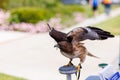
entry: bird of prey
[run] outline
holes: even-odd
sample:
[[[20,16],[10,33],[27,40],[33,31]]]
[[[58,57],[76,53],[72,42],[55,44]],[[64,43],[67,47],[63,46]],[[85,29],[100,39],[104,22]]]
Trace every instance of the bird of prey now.
[[[80,60],[79,66],[80,65],[85,61],[86,55],[93,57],[97,57],[95,56],[88,51],[84,45],[85,44],[80,42],[88,39],[91,40],[103,40],[114,37],[115,36],[110,33],[110,32],[102,30],[102,29],[94,27],[89,26],[85,27],[79,27],[74,29],[67,33],[65,33],[58,31],[51,27],[50,26],[48,23],[49,29],[49,34],[57,43],[57,45],[54,45],[60,49],[61,54],[70,59],[69,64],[68,62],[67,66],[73,65],[72,63],[72,59],[77,58],[81,59]]]

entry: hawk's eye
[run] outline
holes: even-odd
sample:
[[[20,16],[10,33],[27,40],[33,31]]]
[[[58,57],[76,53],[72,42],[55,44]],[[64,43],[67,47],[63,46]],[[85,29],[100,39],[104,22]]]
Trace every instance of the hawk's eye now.
[[[67,37],[68,42],[72,42],[72,39],[74,39],[70,36]]]

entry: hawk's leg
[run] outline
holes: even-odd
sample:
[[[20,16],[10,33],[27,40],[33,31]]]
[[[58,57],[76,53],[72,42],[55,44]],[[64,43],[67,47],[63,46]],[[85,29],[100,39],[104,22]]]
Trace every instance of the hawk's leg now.
[[[79,57],[80,58],[80,62],[77,67],[78,71],[79,70],[82,68],[81,64],[85,61],[86,55],[86,51],[84,51],[85,50],[87,50],[83,47],[83,52],[81,54]]]
[[[77,80],[79,80],[80,76],[80,74],[82,67],[80,62],[77,67]]]
[[[72,59],[70,59],[69,63],[66,65],[64,66],[73,66]]]
[[[82,69],[82,66],[80,62],[77,67],[78,70]]]

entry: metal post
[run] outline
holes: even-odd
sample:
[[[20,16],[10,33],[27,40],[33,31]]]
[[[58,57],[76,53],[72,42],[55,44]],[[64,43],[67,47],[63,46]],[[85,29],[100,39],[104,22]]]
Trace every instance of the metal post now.
[[[67,74],[66,77],[67,75],[67,80],[73,80],[71,78],[71,74]]]

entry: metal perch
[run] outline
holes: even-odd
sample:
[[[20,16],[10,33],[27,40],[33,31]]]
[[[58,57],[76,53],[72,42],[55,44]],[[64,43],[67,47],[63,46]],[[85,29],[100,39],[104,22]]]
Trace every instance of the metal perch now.
[[[63,66],[59,68],[59,72],[62,74],[65,74],[67,79],[65,80],[72,80],[71,74],[73,74],[77,75],[77,68],[74,66]]]

